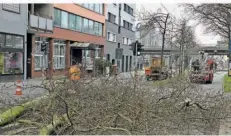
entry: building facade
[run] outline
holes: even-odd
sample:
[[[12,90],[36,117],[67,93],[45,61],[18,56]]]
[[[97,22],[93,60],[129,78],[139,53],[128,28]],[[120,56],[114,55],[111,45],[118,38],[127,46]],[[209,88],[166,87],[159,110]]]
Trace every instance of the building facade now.
[[[65,75],[70,66],[75,63],[81,63],[87,70],[92,71],[93,69],[92,65],[93,61],[93,58],[102,57],[105,43],[105,14],[106,4],[89,4],[85,3],[83,4],[38,4],[30,5],[29,13],[34,16],[38,13],[46,19],[44,26],[45,31],[39,32],[34,33],[32,32],[28,34],[28,43],[29,43],[27,47],[29,51],[27,55],[29,62],[28,67],[27,78],[41,77],[43,68],[47,69],[46,72],[52,75]],[[47,55],[41,52],[41,47],[44,42],[47,45],[48,49]],[[51,20],[54,23],[52,24],[47,23]],[[33,23],[33,19],[31,22]]]
[[[116,3],[112,3],[114,4],[109,4],[107,5],[106,16],[106,40],[105,53],[105,58],[113,64],[116,64],[118,72],[126,72],[131,71],[134,67],[134,57],[129,45],[130,44],[134,41],[135,41],[135,20],[134,13],[136,6],[135,4],[128,4],[124,3],[122,4]],[[118,48],[122,48],[123,50],[122,58],[116,58],[116,49]]]
[[[25,45],[26,45],[27,37],[27,13],[28,5],[26,4],[0,4],[0,82],[2,82],[10,80],[16,80],[26,78],[26,70],[27,68],[25,64],[26,60],[26,53],[27,51]]]

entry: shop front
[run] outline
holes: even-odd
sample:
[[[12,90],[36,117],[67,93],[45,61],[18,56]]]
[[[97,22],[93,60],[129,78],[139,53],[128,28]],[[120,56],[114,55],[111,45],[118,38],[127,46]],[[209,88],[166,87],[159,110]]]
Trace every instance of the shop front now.
[[[14,81],[20,79],[22,80],[23,79],[24,71],[24,36],[8,34],[6,33],[0,33],[0,82],[10,81]]]

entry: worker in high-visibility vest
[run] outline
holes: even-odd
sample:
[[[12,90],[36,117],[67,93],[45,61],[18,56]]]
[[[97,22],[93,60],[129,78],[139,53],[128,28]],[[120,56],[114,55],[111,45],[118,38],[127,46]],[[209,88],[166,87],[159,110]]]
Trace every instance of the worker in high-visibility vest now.
[[[70,80],[79,80],[80,79],[81,71],[79,67],[75,62],[74,65],[72,65],[69,71],[70,76]]]

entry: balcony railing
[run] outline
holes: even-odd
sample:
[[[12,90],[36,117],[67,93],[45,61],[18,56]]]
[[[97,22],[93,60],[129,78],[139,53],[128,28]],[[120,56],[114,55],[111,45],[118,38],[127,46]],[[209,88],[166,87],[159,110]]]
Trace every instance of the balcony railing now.
[[[41,31],[47,33],[52,33],[53,31],[53,19],[42,17],[38,15],[29,14],[29,25],[28,29],[34,31]]]

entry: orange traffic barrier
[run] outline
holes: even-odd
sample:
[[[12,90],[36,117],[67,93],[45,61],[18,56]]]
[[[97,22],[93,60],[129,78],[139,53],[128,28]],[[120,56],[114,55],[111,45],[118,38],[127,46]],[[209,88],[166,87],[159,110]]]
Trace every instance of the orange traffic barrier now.
[[[21,82],[19,79],[17,82],[17,85],[15,95],[22,95],[22,91]]]

